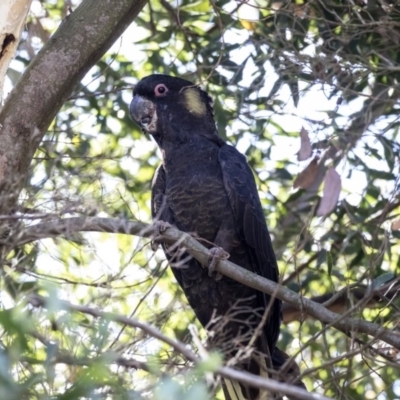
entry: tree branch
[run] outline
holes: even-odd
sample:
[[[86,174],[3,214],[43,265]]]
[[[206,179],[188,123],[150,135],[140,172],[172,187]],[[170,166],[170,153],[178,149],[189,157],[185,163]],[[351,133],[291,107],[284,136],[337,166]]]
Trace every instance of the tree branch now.
[[[300,310],[302,314],[308,314],[324,323],[332,326],[347,334],[351,332],[364,333],[381,340],[400,350],[400,334],[389,330],[376,324],[359,319],[337,314],[327,309],[321,305],[297,294],[281,285],[264,278],[226,260],[220,260],[217,266],[217,271],[233,279],[258,290],[274,296]],[[94,231],[99,232],[119,233],[147,237],[153,237],[156,233],[152,225],[132,221],[107,218],[87,217],[73,217],[75,218],[60,219],[27,227],[20,234],[15,234],[5,241],[4,245],[10,248],[40,239],[70,234],[76,232]],[[160,238],[167,243],[173,244],[179,241],[180,245],[192,256],[205,266],[208,262],[208,249],[190,235],[171,227],[166,230]]]
[[[146,323],[137,320],[113,313],[105,312],[86,306],[76,305],[66,301],[60,300],[57,302],[62,310],[75,311],[90,315],[96,318],[101,318],[114,321],[131,327],[140,329],[155,338],[169,345],[176,351],[183,355],[189,360],[197,364],[202,361],[186,344],[170,338],[154,327]],[[283,393],[294,398],[305,400],[329,400],[329,398],[318,394],[310,393],[296,386],[282,383],[266,378],[257,376],[250,373],[223,366],[217,369],[215,372],[225,378],[235,380],[258,388],[267,390],[276,393]],[[42,307],[47,308],[47,303],[49,299],[38,295],[30,295],[28,301],[33,307]]]
[[[95,364],[100,362],[103,364],[114,364],[123,367],[128,368],[139,369],[155,374],[154,368],[150,368],[146,362],[141,361],[134,359],[129,358],[117,357],[112,353],[108,354],[94,358],[86,357],[88,358],[76,357],[66,354],[56,354],[51,360],[51,364],[63,364],[75,366],[87,366]],[[30,365],[37,364],[47,364],[48,360],[44,359],[44,360],[39,359],[25,356],[23,356],[20,361],[29,363]]]
[[[147,1],[143,0],[84,0],[74,12],[64,19],[57,31],[46,44],[32,62],[8,97],[4,106],[0,113],[0,189],[1,195],[0,214],[8,214],[15,205],[33,156],[46,130],[60,108],[70,95],[75,87],[84,76],[123,32],[139,13]]]
[[[327,309],[336,313],[343,313],[347,311],[349,307],[349,302],[350,298],[358,302],[363,302],[363,306],[366,308],[373,308],[379,305],[386,304],[390,302],[393,297],[396,297],[400,286],[392,281],[390,283],[382,286],[377,289],[373,290],[369,287],[346,288],[338,293],[328,293],[310,298],[310,300],[319,304],[323,304]],[[311,316],[304,312],[289,304],[285,303],[282,309],[284,323],[289,323],[296,320],[304,320]]]

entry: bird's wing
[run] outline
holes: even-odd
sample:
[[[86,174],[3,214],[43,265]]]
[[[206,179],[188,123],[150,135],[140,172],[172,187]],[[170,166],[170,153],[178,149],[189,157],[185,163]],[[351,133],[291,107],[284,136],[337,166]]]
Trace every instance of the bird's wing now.
[[[152,183],[151,202],[151,211],[153,220],[158,220],[158,219],[162,220],[161,215],[165,210],[163,210],[165,207],[165,203],[163,206],[165,196],[166,180],[166,176],[164,168],[162,164],[156,169],[153,179]]]
[[[235,228],[240,240],[245,242],[254,272],[261,276],[276,282],[278,281],[278,271],[277,264],[266,222],[255,182],[254,177],[245,157],[232,146],[225,145],[220,148],[219,155],[219,160],[223,175],[224,186],[232,208],[235,219]],[[273,351],[279,335],[281,315],[281,303],[277,299],[271,307],[268,319],[269,323],[266,323],[267,335],[270,351]],[[269,295],[261,295],[266,307],[269,301]]]
[[[176,224],[175,223],[172,213],[167,204],[166,199],[165,193],[166,187],[166,175],[165,170],[162,163],[157,169],[153,178],[152,184],[151,201],[151,210],[153,221],[157,221],[158,220],[170,223],[172,225]],[[183,283],[182,279],[181,271],[177,268],[172,268],[173,273],[181,287]],[[165,253],[168,260],[171,261],[171,255],[169,255],[168,250],[165,244],[162,244]]]

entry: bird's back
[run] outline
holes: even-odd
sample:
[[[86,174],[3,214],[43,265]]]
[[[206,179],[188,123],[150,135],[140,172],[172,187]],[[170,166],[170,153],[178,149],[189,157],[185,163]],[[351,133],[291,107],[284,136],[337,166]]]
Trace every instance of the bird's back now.
[[[165,154],[164,165],[166,180],[165,194],[167,207],[172,211],[174,223],[179,229],[196,235],[205,246],[210,248],[221,243],[217,243],[222,225],[230,247],[228,251],[232,262],[252,271],[256,270],[256,259],[251,257],[251,251],[236,230],[235,219],[225,187],[219,157],[220,146],[209,142],[205,145],[200,138],[199,143],[193,142]],[[224,276],[217,280],[215,276],[209,276],[208,270],[193,258],[188,259],[185,255],[180,258],[186,261],[181,264],[175,258],[173,271],[201,323],[216,331],[213,336],[219,347],[229,347],[238,346],[231,339],[240,340],[247,343],[261,319],[266,306],[262,293]],[[280,321],[273,321],[279,325]]]

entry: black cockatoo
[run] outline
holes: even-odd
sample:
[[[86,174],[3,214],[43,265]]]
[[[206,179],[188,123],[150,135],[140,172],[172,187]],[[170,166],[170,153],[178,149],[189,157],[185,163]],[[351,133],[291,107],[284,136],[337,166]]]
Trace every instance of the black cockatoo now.
[[[233,360],[235,366],[258,375],[267,375],[276,379],[295,382],[299,372],[297,365],[292,362],[280,373],[280,369],[289,357],[276,346],[280,330],[281,316],[281,301],[212,271],[217,259],[225,252],[229,254],[230,261],[273,281],[278,282],[278,272],[276,260],[252,172],[244,156],[220,137],[214,121],[212,101],[206,92],[187,80],[163,75],[150,75],[139,82],[134,89],[134,96],[130,108],[131,115],[144,131],[154,138],[162,153],[162,162],[155,174],[152,187],[152,215],[155,220],[173,225],[183,231],[195,234],[210,250],[210,268],[203,267],[197,260],[179,252],[176,248],[172,250],[163,245],[165,253],[171,264],[173,272],[201,324],[212,332],[210,342],[223,351],[227,359]],[[236,382],[224,381],[225,398],[233,400],[247,400],[264,399],[265,395],[257,389]]]

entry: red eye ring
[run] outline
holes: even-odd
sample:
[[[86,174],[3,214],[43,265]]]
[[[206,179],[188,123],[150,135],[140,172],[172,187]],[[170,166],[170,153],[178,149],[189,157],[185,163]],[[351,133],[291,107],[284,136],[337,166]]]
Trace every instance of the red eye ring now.
[[[165,84],[163,84],[161,83],[156,86],[154,90],[155,96],[158,97],[165,96],[168,91],[168,89]]]

